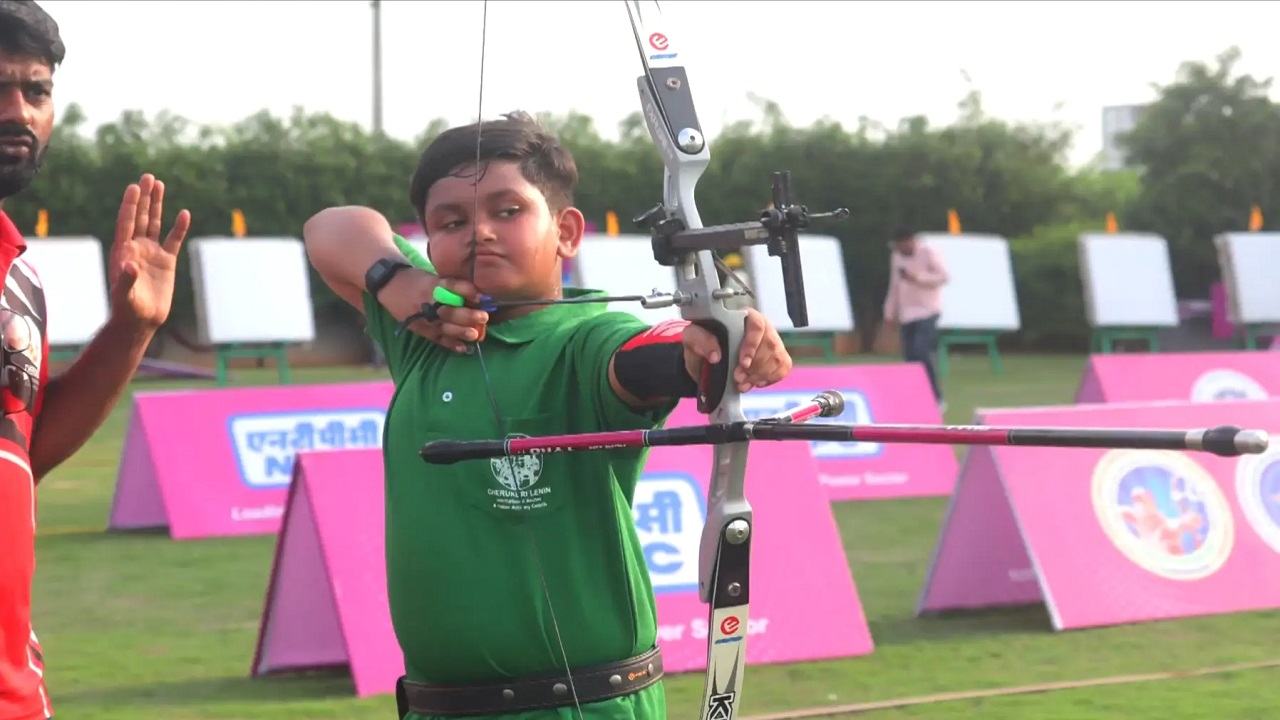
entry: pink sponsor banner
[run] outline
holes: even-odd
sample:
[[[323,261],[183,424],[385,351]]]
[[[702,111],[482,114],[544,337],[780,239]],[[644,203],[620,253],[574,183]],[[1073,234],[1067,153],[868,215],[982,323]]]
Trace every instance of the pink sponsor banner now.
[[[966,456],[919,602],[918,613],[1044,602],[1056,630],[1072,629],[1280,607],[1280,447],[1259,455],[1230,458],[1190,452],[1049,448],[975,447]],[[1191,429],[1228,424],[1280,432],[1280,400],[1101,405],[980,411],[974,422],[993,425],[1070,426]]]
[[[921,365],[899,364],[795,367],[785,380],[769,388],[752,390],[741,397],[743,412],[750,419],[765,417],[805,403],[824,390],[840,390],[847,406],[840,417],[817,419],[813,422],[853,424],[885,423],[906,424],[940,424],[941,415]],[[957,473],[957,461],[949,446],[893,444],[866,442],[816,442],[808,444],[829,499],[837,501],[949,495]],[[705,422],[705,415],[690,419],[674,418],[669,424],[697,424]]]
[[[383,483],[381,458],[377,451],[301,454],[277,547],[252,670],[253,676],[348,664],[359,696],[391,692],[404,667],[390,622],[385,593]],[[751,608],[748,626],[747,661],[752,664],[785,663],[859,656],[872,652],[873,644],[832,513],[805,447],[793,443],[757,443],[749,456],[747,495],[754,507]],[[658,638],[668,672],[702,671],[706,666],[708,610],[697,594],[699,538],[705,521],[705,495],[712,459],[711,447],[655,448],[634,498],[633,510],[657,598]],[[702,417],[685,405],[677,412],[683,425]],[[797,562],[797,548],[802,549],[803,562]]]
[[[187,539],[273,533],[279,529],[295,455],[299,452],[380,447],[385,411],[394,389],[390,381],[324,385],[295,385],[137,393],[134,397],[108,525],[114,530],[167,527],[172,538]]]
[[[1081,403],[1136,402],[1170,400],[1205,402],[1239,399],[1260,399],[1280,395],[1280,363],[1268,352],[1241,351],[1216,353],[1203,352],[1177,353],[1129,353],[1092,355],[1089,359],[1075,400]]]

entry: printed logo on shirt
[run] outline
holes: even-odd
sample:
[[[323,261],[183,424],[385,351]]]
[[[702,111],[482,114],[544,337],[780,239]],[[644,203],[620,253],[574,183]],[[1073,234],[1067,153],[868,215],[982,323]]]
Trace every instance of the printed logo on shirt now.
[[[525,511],[542,509],[548,506],[548,497],[552,491],[551,486],[536,486],[543,473],[544,462],[540,454],[525,455],[491,458],[490,463],[491,470],[498,487],[490,488],[489,494],[496,509],[512,511]],[[507,439],[530,437],[523,434],[508,434]]]
[[[11,266],[0,301],[0,412],[0,436],[26,448],[30,442],[25,432],[26,422],[17,422],[16,417],[33,413],[40,388],[44,343],[45,314],[46,310],[43,289],[34,271],[23,261],[17,260]]]

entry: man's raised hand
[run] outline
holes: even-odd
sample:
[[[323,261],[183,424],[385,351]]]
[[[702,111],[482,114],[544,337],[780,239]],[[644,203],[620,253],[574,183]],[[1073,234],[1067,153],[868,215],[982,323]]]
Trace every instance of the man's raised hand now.
[[[192,215],[185,209],[178,212],[172,227],[162,243],[161,239],[165,185],[151,174],[144,174],[139,181],[126,187],[118,215],[114,241],[110,251],[109,276],[113,316],[130,321],[142,329],[153,330],[164,323],[171,308],[178,254],[190,225]]]

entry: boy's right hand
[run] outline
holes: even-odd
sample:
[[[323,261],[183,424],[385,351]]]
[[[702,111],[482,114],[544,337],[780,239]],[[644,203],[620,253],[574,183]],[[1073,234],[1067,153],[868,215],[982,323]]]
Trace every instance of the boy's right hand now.
[[[463,297],[470,303],[479,304],[480,291],[469,281],[444,279],[418,268],[405,268],[396,274],[378,294],[378,301],[396,320],[402,322],[407,318],[423,310],[423,305],[434,305],[433,290],[439,285]],[[465,342],[476,342],[489,318],[487,313],[479,309],[444,306],[439,311],[439,321],[432,322],[422,319],[413,322],[408,329],[445,348],[458,352],[466,352]]]

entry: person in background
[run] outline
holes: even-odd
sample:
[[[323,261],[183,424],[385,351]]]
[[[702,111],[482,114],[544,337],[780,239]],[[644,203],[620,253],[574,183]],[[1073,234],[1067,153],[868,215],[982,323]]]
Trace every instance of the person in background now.
[[[897,229],[892,236],[890,264],[890,279],[884,306],[884,322],[898,324],[901,349],[906,362],[920,362],[924,367],[940,409],[945,413],[946,407],[932,358],[937,346],[937,325],[941,312],[940,288],[950,279],[940,254],[907,229]]]
[[[186,210],[179,212],[169,236],[161,243],[164,184],[148,174],[125,190],[108,263],[111,307],[109,319],[72,365],[54,378],[48,368],[47,307],[42,284],[33,267],[21,258],[28,244],[3,209],[4,200],[21,192],[35,179],[45,158],[54,124],[53,74],[66,55],[57,23],[31,0],[0,0],[0,279],[0,473],[0,657],[0,720],[43,720],[54,716],[44,681],[44,655],[31,624],[31,594],[35,565],[36,483],[75,452],[95,433],[125,390],[157,329],[166,320],[171,304],[178,253],[191,219]]]

